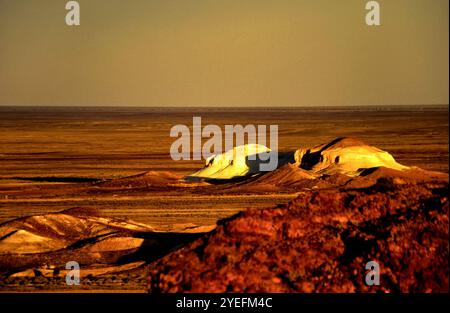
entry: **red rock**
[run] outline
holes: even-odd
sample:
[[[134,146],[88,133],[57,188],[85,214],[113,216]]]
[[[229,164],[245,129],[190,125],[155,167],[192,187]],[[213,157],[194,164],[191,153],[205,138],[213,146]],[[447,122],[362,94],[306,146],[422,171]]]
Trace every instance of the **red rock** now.
[[[424,183],[393,185],[381,180],[373,186],[364,189],[341,191],[337,190],[304,192],[291,202],[283,207],[244,211],[232,218],[222,221],[214,232],[165,257],[151,265],[151,292],[370,292],[448,292],[449,288],[448,193],[448,182],[428,184]],[[373,260],[380,264],[381,276],[381,286],[369,286],[365,285],[366,263]]]

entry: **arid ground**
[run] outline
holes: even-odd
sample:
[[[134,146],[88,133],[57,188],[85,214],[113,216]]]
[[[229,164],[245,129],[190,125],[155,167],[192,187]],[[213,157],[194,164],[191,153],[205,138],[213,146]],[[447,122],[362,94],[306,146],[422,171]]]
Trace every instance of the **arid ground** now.
[[[347,277],[356,269],[355,261],[372,256],[385,256],[391,275],[384,291],[441,291],[448,280],[448,264],[443,259],[448,253],[448,240],[443,239],[448,232],[448,202],[444,191],[448,191],[448,106],[389,107],[361,108],[244,109],[56,108],[0,108],[0,291],[147,291],[149,287],[154,292],[197,291],[367,291],[356,278]],[[204,166],[204,161],[173,161],[168,151],[174,139],[169,136],[170,128],[177,124],[192,125],[192,116],[201,116],[203,125],[248,124],[279,125],[279,151],[288,152],[329,142],[337,137],[351,137],[388,152],[401,164],[422,169],[406,175],[384,169],[374,170],[352,180],[336,175],[305,182],[296,168],[286,167],[272,177],[265,176],[238,183],[213,184],[204,182],[186,184],[181,179]],[[435,258],[438,270],[424,269],[420,284],[409,279],[416,268],[407,268],[406,278],[399,282],[399,259],[387,248],[380,245],[358,252],[347,251],[347,242],[387,240],[389,235],[379,233],[393,222],[397,238],[423,238],[415,253],[413,265],[420,259]],[[289,254],[290,249],[304,253],[320,254],[315,260],[328,259],[311,247],[328,242],[336,248],[324,247],[323,253],[338,262],[318,271],[317,264],[296,264],[303,271],[259,261],[266,256],[243,256],[235,242],[242,242],[242,249],[254,250],[262,233],[261,245],[275,254]],[[315,203],[311,198],[317,197],[343,211],[323,213],[323,223],[337,219],[346,225],[313,226],[316,220],[302,211]],[[275,216],[282,213],[299,223],[311,221],[304,231],[311,245],[288,244],[292,238],[298,238],[296,230],[285,230]],[[66,286],[64,278],[65,262],[77,260],[82,268],[81,286]],[[206,264],[217,264],[209,273],[228,276],[223,284],[207,276],[203,285],[192,285],[194,278],[206,276],[201,273]],[[408,228],[412,214],[430,232]],[[198,259],[189,254],[200,246],[207,248],[205,259]],[[256,266],[266,277],[259,282],[248,269]],[[289,239],[284,247],[271,247],[268,240],[278,240]],[[432,252],[422,252],[427,240],[435,245]],[[406,227],[388,219],[391,215],[405,221]],[[192,272],[189,278],[177,273],[184,268]],[[217,253],[217,247],[229,252],[229,258]],[[255,233],[242,232],[252,224]],[[320,234],[318,243],[314,243],[313,233]],[[252,286],[241,281],[247,275]],[[377,234],[365,230],[379,227]],[[373,196],[373,202],[360,204]],[[256,212],[269,212],[261,218]],[[328,278],[326,282],[319,279],[320,274]],[[219,220],[221,226],[211,233]],[[436,214],[436,220],[429,220],[430,215]],[[285,231],[292,235],[278,237]],[[266,230],[267,222],[275,227]],[[187,251],[185,260],[179,254]],[[238,222],[250,218],[248,224]],[[343,243],[334,241],[340,236]]]

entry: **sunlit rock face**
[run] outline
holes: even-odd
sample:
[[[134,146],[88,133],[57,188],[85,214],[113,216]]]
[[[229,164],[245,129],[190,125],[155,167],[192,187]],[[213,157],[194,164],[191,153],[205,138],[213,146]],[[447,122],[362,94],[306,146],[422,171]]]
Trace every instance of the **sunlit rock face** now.
[[[266,154],[272,150],[263,145],[255,144],[248,144],[235,147],[222,154],[214,155],[206,160],[206,164],[204,168],[186,177],[187,180],[206,179],[214,179],[218,180],[235,178],[247,176],[259,172],[259,165],[262,159],[264,159],[261,154]]]
[[[396,170],[406,170],[410,168],[396,162],[392,155],[387,152],[372,146],[366,144],[359,140],[351,138],[337,138],[329,143],[306,149],[300,149],[294,152],[284,153],[284,155],[279,155],[279,160],[278,169],[289,162],[304,171],[304,175],[309,175],[314,178],[323,175],[343,174],[349,176],[357,176],[366,169],[383,167]],[[212,180],[224,180],[248,176],[255,174],[260,172],[259,166],[262,162],[260,156],[272,150],[262,145],[251,144],[236,147],[222,154],[214,155],[207,160],[204,168],[185,178],[192,181],[201,179]]]
[[[371,146],[367,145],[360,141],[352,138],[338,138],[327,144],[320,145],[310,149],[300,149],[295,152],[295,160],[299,165],[299,167],[305,170],[320,174],[345,174],[349,176],[358,176],[364,169],[380,167],[384,167],[399,170],[405,170],[409,168],[400,164],[387,152]]]
[[[138,232],[149,232],[154,230],[149,226],[130,221],[115,220],[109,218],[94,216],[87,214],[84,215],[76,210],[68,210],[63,213],[54,213],[21,218],[11,221],[0,226],[0,256],[4,255],[21,254],[31,254],[52,252],[67,248],[81,242],[90,243],[85,246],[83,251],[114,251],[139,248],[144,240],[137,238],[133,238],[133,233]]]

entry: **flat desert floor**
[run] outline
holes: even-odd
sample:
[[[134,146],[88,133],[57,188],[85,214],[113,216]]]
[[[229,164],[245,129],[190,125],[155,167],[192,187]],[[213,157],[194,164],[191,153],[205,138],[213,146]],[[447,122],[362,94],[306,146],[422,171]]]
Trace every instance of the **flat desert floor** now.
[[[214,223],[217,219],[226,217],[246,207],[265,206],[284,201],[290,196],[269,195],[265,198],[243,196],[185,199],[174,196],[161,197],[146,193],[141,196],[113,195],[93,197],[53,197],[49,194],[31,198],[10,195],[21,186],[59,184],[125,177],[148,171],[173,171],[185,176],[204,166],[204,161],[172,161],[169,152],[174,139],[169,136],[171,127],[178,124],[192,126],[192,116],[202,116],[202,125],[213,124],[221,126],[228,124],[279,125],[279,151],[289,151],[312,146],[340,137],[356,137],[368,144],[389,152],[402,164],[448,173],[448,106],[426,107],[411,107],[292,109],[162,109],[139,108],[130,109],[112,108],[0,108],[0,222],[23,216],[59,211],[73,207],[95,207],[112,216],[125,217],[145,223],[166,225],[174,222],[204,224]]]

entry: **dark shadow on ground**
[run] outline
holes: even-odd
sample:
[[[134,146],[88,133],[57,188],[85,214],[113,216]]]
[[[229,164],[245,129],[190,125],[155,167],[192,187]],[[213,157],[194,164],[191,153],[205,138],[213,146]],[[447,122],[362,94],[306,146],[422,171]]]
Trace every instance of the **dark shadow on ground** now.
[[[12,177],[7,179],[26,181],[45,182],[52,182],[71,183],[81,183],[96,182],[100,181],[100,179],[84,177]]]
[[[133,253],[120,257],[117,263],[119,264],[123,264],[140,261],[152,262],[189,243],[206,234],[204,233],[138,233],[134,237],[145,239],[143,243],[139,249]]]

